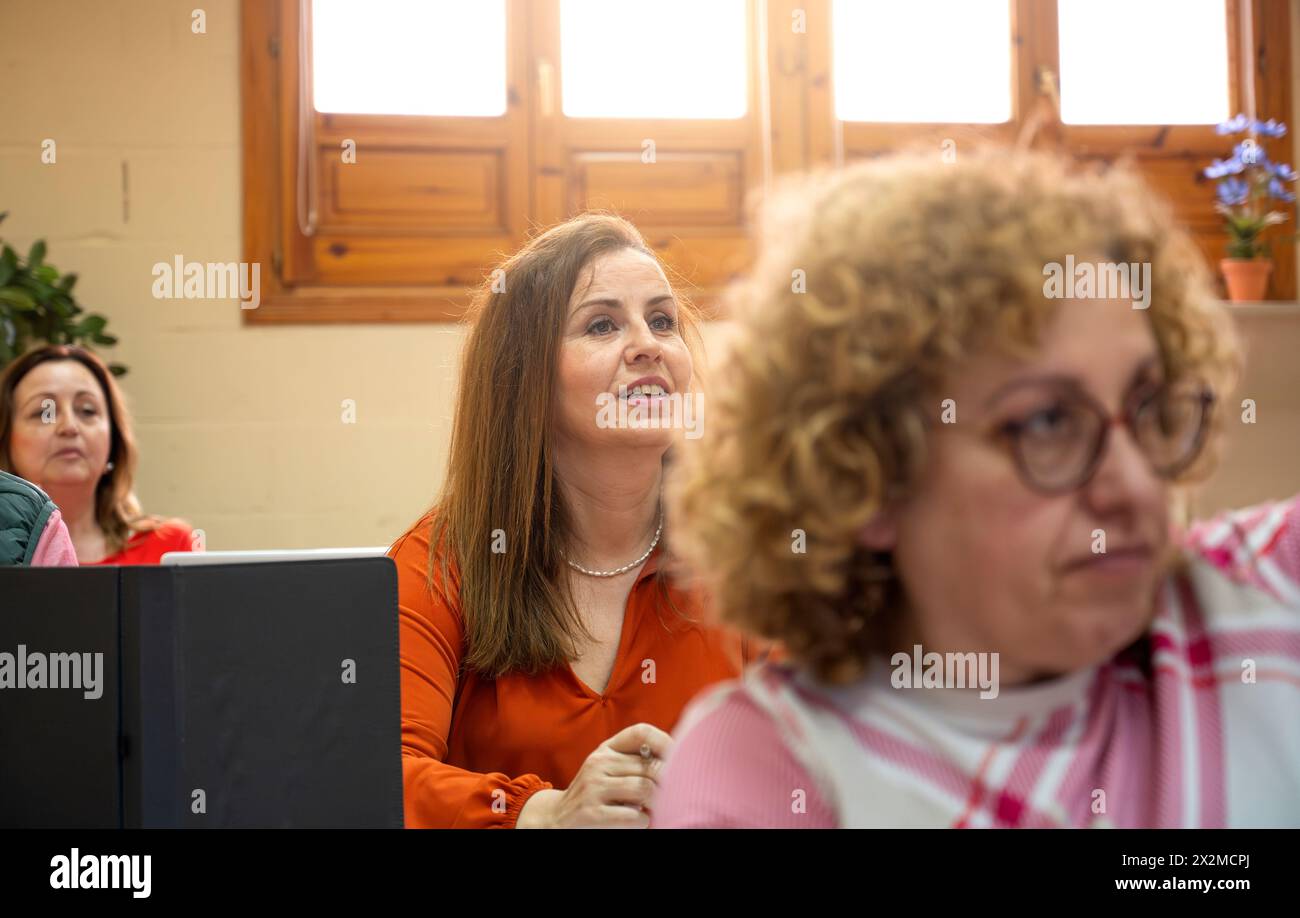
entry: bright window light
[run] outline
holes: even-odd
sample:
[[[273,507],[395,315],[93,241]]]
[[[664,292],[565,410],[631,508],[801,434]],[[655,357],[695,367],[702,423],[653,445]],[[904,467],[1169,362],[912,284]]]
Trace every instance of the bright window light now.
[[[1001,123],[1011,118],[1012,94],[1010,0],[834,0],[832,8],[833,73],[836,117],[843,121],[949,123]]]
[[[1061,111],[1063,122],[1078,124],[1208,124],[1220,122],[1230,117],[1227,18],[1224,0],[1059,0]]]
[[[567,117],[711,119],[740,118],[747,111],[746,0],[560,0],[562,111]]]
[[[506,112],[506,33],[505,0],[337,0],[313,0],[312,17],[313,90],[316,109],[320,112],[452,116],[500,116]]]

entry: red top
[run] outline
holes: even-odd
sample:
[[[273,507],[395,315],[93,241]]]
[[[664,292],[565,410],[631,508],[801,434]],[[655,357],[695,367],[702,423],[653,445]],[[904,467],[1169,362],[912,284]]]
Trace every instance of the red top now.
[[[426,515],[389,549],[398,573],[404,799],[406,827],[513,827],[526,800],[539,788],[567,787],[585,760],[601,743],[628,726],[642,721],[671,732],[684,706],[705,686],[734,677],[760,649],[735,633],[701,623],[705,616],[699,595],[670,585],[668,590],[678,610],[696,621],[685,621],[664,600],[656,577],[662,548],[649,556],[629,594],[616,658],[604,693],[593,692],[566,664],[535,676],[516,673],[494,680],[461,669],[466,631],[453,567],[451,588],[444,590],[435,566],[436,595],[426,587],[431,516]]]
[[[192,551],[192,528],[181,519],[170,519],[162,522],[152,531],[136,533],[121,550],[98,561],[81,562],[82,566],[95,565],[157,565],[165,553],[179,551],[187,552]]]

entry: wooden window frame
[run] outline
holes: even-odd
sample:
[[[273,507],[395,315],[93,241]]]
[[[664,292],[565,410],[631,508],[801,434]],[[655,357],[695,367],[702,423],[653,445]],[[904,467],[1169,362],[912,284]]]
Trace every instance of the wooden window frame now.
[[[243,108],[244,260],[268,265],[260,308],[242,313],[246,324],[442,322],[459,320],[468,306],[473,287],[467,284],[348,285],[299,279],[314,247],[337,245],[324,225],[325,234],[307,236],[298,225],[299,185],[304,173],[297,152],[300,144],[299,105],[304,105],[314,121],[313,139],[327,140],[363,136],[369,141],[412,141],[438,127],[465,139],[483,134],[485,124],[500,119],[411,117],[390,120],[381,116],[317,114],[301,84],[300,35],[304,34],[300,0],[241,0],[241,96]],[[527,36],[512,33],[529,28],[523,0],[508,0],[508,65],[508,106],[517,110],[527,104],[526,62],[519,51],[527,46]],[[521,198],[506,209],[522,231],[528,208]],[[526,189],[527,162],[514,165],[513,189]]]
[[[736,264],[735,249],[749,244],[744,202],[770,173],[767,148],[756,125],[765,104],[758,94],[763,70],[756,51],[763,0],[745,0],[749,94],[746,115],[740,120],[605,119],[564,119],[559,110],[558,0],[507,0],[507,118],[515,117],[514,135],[497,143],[509,162],[498,223],[509,228],[490,248],[449,231],[440,238],[404,238],[395,224],[333,235],[323,197],[313,190],[307,197],[322,210],[311,234],[303,231],[299,208],[300,184],[307,173],[298,147],[307,133],[308,164],[342,138],[355,137],[358,149],[406,145],[405,153],[424,143],[453,149],[459,139],[482,154],[484,139],[502,119],[362,116],[315,113],[305,81],[311,64],[300,59],[301,36],[309,35],[307,0],[242,0],[242,66],[245,259],[269,266],[260,309],[244,312],[245,323],[450,321],[461,317],[477,285],[495,261],[521,245],[534,228],[557,222],[582,203],[579,168],[597,175],[626,166],[641,137],[650,136],[676,160],[665,167],[698,180],[719,166],[727,173],[713,204],[692,215],[677,191],[679,221],[668,227],[642,222],[625,210],[708,316],[727,273]],[[436,258],[444,260],[449,249],[456,271],[439,274],[442,283],[424,283],[411,279]],[[373,279],[370,283],[347,283],[346,262],[354,251],[379,259],[359,269]],[[553,64],[549,111],[543,112],[537,71],[545,59]],[[677,268],[692,263],[713,280],[701,287]],[[395,281],[375,284],[385,257],[393,262]],[[329,173],[322,167],[320,190],[329,193]],[[305,131],[298,116],[305,112],[311,123]],[[619,135],[612,146],[605,134]]]
[[[808,121],[818,162],[835,165],[907,146],[940,148],[942,141],[954,140],[958,148],[992,142],[1010,145],[1025,141],[1030,148],[1052,150],[1079,160],[1109,162],[1129,157],[1155,188],[1170,201],[1179,220],[1198,243],[1213,273],[1227,243],[1222,217],[1214,213],[1212,184],[1198,175],[1201,169],[1229,152],[1234,138],[1219,136],[1210,125],[1069,125],[1060,121],[1058,100],[1053,100],[1040,78],[1045,70],[1059,93],[1059,50],[1056,0],[1008,0],[1012,7],[1012,118],[1004,124],[955,124],[839,122],[834,113],[830,29],[810,35],[808,83],[819,90],[810,92]],[[1260,120],[1292,121],[1290,4],[1273,0],[1225,0],[1228,42],[1230,114],[1252,110]],[[1265,231],[1264,238],[1273,244],[1272,297],[1281,300],[1295,300],[1297,289],[1296,247],[1288,243],[1295,232],[1296,212],[1288,222]],[[1270,157],[1278,162],[1295,162],[1292,136],[1278,139],[1258,138]],[[799,0],[812,18],[830,21],[832,0]],[[1165,186],[1172,175],[1182,184],[1173,195]],[[1198,196],[1187,192],[1192,184],[1203,191]],[[1162,164],[1170,171],[1157,174]]]
[[[481,275],[492,267],[466,250],[466,267],[453,282],[355,285],[313,282],[310,259],[332,246],[365,245],[368,231],[349,228],[344,239],[333,237],[328,218],[308,237],[299,227],[299,184],[305,177],[298,155],[300,103],[310,112],[314,139],[330,143],[360,135],[369,144],[410,144],[436,133],[440,142],[482,143],[489,134],[510,149],[508,190],[503,190],[500,256],[521,244],[531,228],[563,219],[571,205],[558,152],[559,91],[553,88],[549,115],[539,114],[538,63],[548,57],[558,86],[558,0],[507,0],[507,114],[513,119],[502,134],[501,119],[363,116],[316,113],[301,85],[300,34],[306,34],[300,15],[306,0],[241,0],[241,67],[244,260],[264,266],[260,308],[241,313],[247,324],[448,322],[461,319],[472,294],[468,263]],[[775,173],[841,163],[874,152],[942,141],[1015,143],[1030,120],[1038,121],[1032,144],[1084,158],[1182,158],[1191,171],[1226,153],[1230,144],[1207,126],[1086,126],[1062,124],[1039,79],[1044,70],[1060,74],[1055,0],[1008,0],[1012,5],[1013,120],[1001,125],[881,124],[837,121],[834,112],[831,60],[831,0],[750,0],[750,122],[757,118],[762,129],[702,121],[692,127],[744,152],[739,186],[745,197],[766,187]],[[1291,121],[1289,4],[1227,0],[1232,111],[1245,110],[1252,91],[1257,117]],[[717,259],[722,251],[706,230],[686,226],[681,233],[647,234],[648,241],[667,258]],[[1295,247],[1275,248],[1274,295],[1294,298],[1296,282]],[[640,131],[689,145],[689,130],[677,122],[626,121],[629,137]],[[566,129],[575,144],[597,143],[598,126],[570,123]],[[717,315],[716,284],[691,293],[709,315]],[[1291,162],[1291,139],[1261,141],[1274,159]],[[790,24],[795,14],[806,17],[807,33],[795,34]],[[1277,240],[1294,233],[1289,224],[1272,229]],[[1204,235],[1215,231],[1202,217],[1196,229]],[[405,253],[406,264],[418,261],[418,250]],[[689,251],[697,237],[700,252]]]

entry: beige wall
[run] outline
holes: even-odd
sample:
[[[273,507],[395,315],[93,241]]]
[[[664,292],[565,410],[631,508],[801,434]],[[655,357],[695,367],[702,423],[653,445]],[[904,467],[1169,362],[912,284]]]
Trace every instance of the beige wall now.
[[[48,239],[50,263],[81,275],[77,291],[84,306],[108,316],[121,342],[112,355],[132,368],[124,384],[136,417],[143,458],[138,489],[147,510],[186,518],[206,531],[209,549],[386,544],[423,510],[442,478],[461,334],[454,326],[245,327],[234,301],[154,300],[152,265],[181,255],[188,261],[236,262],[240,259],[240,127],[236,0],[0,0],[0,126],[0,209],[11,211],[0,234],[24,251],[34,238]],[[1206,494],[1206,508],[1300,491],[1300,386],[1300,314],[1263,311],[1246,316],[1244,328],[1258,359],[1245,391],[1260,402],[1260,423],[1235,430],[1225,473]],[[191,34],[189,11],[199,6],[207,13],[207,35]],[[48,137],[57,142],[57,164],[40,163],[40,144]],[[342,400],[356,400],[357,424],[341,423]],[[716,349],[722,327],[708,334]]]
[[[0,113],[0,208],[11,212],[0,233],[24,249],[35,237],[47,238],[51,264],[80,274],[77,291],[84,306],[107,315],[121,342],[112,355],[132,369],[123,381],[136,417],[143,460],[138,489],[146,510],[185,517],[206,531],[209,549],[378,544],[390,542],[427,505],[442,475],[460,333],[454,326],[246,327],[234,301],[155,300],[151,265],[183,255],[187,261],[240,261],[240,113],[236,0],[3,0]],[[57,164],[41,165],[38,152],[44,137],[57,140]],[[190,9],[207,11],[207,35],[190,33]],[[350,398],[357,403],[357,424],[341,423],[341,402]]]

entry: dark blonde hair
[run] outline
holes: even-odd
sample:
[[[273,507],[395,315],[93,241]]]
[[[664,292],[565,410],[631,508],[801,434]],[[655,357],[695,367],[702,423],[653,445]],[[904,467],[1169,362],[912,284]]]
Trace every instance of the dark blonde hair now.
[[[1050,156],[991,150],[967,153],[955,164],[942,164],[933,153],[897,155],[793,181],[766,207],[757,265],[730,297],[738,328],[712,390],[705,435],[683,458],[682,474],[670,486],[675,552],[697,570],[725,618],[767,638],[782,640],[791,656],[826,682],[847,682],[859,676],[871,652],[882,650],[907,601],[896,575],[884,592],[872,569],[890,571],[890,559],[860,545],[861,529],[888,502],[905,497],[915,485],[925,451],[927,422],[939,384],[963,356],[988,348],[1021,355],[1032,353],[1057,304],[1044,296],[1044,266],[1071,254],[1152,265],[1148,318],[1168,379],[1199,375],[1223,396],[1237,373],[1238,351],[1226,313],[1217,302],[1201,257],[1165,207],[1126,169],[1086,173]],[[1202,476],[1212,462],[1209,450],[1186,476]],[[803,554],[791,550],[797,530],[807,539]]]
[[[584,268],[600,255],[630,248],[660,261],[631,223],[612,214],[586,213],[539,233],[483,282],[467,317],[471,328],[464,349],[446,480],[434,510],[430,540],[429,587],[435,590],[434,569],[440,570],[443,584],[451,584],[450,567],[455,566],[466,630],[465,667],[495,678],[510,672],[536,673],[572,660],[577,638],[586,634],[568,591],[562,550],[571,550],[572,527],[557,484],[552,454],[558,358],[571,298]],[[691,303],[678,293],[680,330],[689,348],[698,350],[698,323]],[[507,550],[496,554],[490,549],[497,529],[507,535]]]
[[[95,516],[97,524],[104,534],[111,554],[121,550],[133,534],[155,530],[161,521],[158,517],[144,515],[133,490],[138,457],[130,417],[121,391],[104,362],[91,351],[76,345],[46,345],[28,351],[5,367],[0,377],[0,469],[16,474],[10,452],[15,412],[14,393],[21,380],[35,367],[47,362],[70,360],[83,365],[98,382],[107,406],[110,426],[110,448],[108,458],[114,465],[97,483],[95,493]]]

